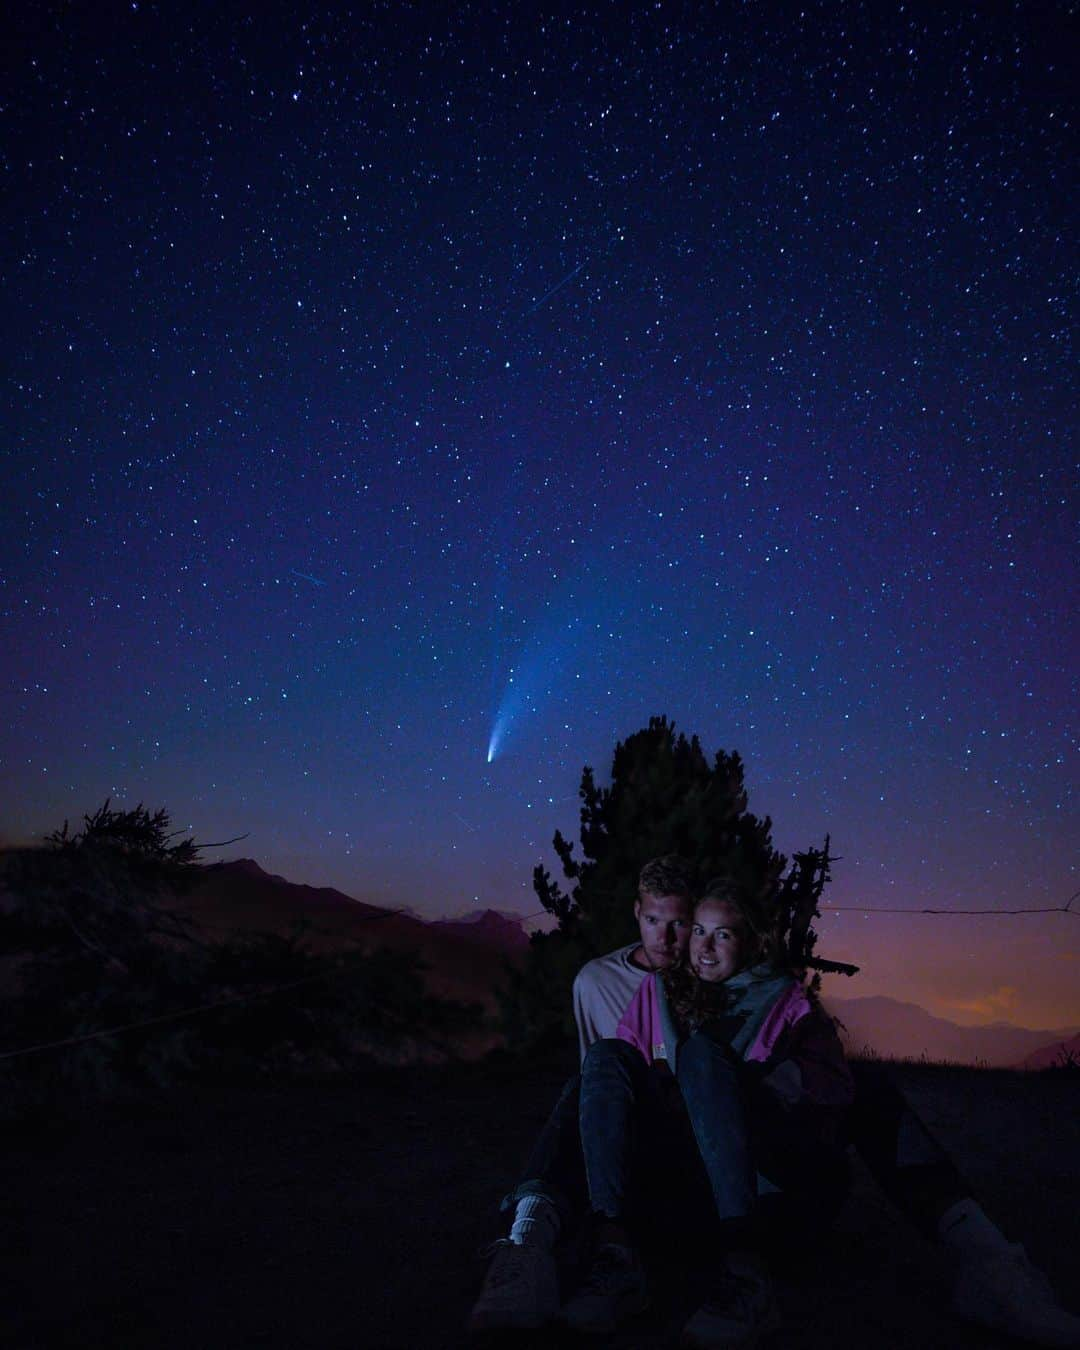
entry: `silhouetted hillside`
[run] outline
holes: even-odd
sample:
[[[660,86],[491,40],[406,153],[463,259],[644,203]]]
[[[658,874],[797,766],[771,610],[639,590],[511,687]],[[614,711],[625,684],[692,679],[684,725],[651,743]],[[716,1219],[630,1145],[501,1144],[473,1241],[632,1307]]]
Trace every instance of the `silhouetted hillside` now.
[[[529,941],[518,923],[490,909],[467,919],[426,922],[414,915],[361,901],[333,888],[310,886],[267,873],[252,859],[241,859],[206,867],[201,881],[176,904],[203,931],[216,937],[264,931],[287,936],[301,928],[305,943],[317,952],[389,950],[414,953],[428,966],[425,978],[431,993],[483,1004],[489,1011],[495,1007],[495,991],[505,979],[505,962],[517,960],[527,948]]]
[[[1022,1028],[1001,1022],[977,1027],[962,1026],[935,1016],[917,1005],[882,996],[862,998],[826,997],[829,1010],[843,1022],[841,1036],[850,1052],[859,1053],[869,1049],[878,1057],[890,1059],[918,1059],[922,1057],[964,1064],[983,1064],[990,1067],[1010,1067],[1050,1044],[1066,1040],[1076,1033],[1076,1027],[1042,1030]]]
[[[429,926],[449,935],[453,934],[469,940],[489,943],[505,949],[509,953],[521,952],[529,945],[529,939],[518,917],[489,908],[456,918],[432,921]]]
[[[1069,1038],[1051,1043],[1028,1055],[1018,1066],[1023,1069],[1035,1071],[1057,1066],[1062,1066],[1070,1062],[1080,1063],[1080,1033]]]

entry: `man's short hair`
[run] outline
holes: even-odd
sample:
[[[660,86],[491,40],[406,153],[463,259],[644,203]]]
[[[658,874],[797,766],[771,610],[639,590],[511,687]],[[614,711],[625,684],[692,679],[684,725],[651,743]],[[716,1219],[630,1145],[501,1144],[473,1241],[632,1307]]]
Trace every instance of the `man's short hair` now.
[[[677,854],[669,854],[651,860],[645,864],[639,875],[638,892],[639,898],[650,896],[675,896],[690,901],[694,899],[697,880],[695,867],[690,861]]]

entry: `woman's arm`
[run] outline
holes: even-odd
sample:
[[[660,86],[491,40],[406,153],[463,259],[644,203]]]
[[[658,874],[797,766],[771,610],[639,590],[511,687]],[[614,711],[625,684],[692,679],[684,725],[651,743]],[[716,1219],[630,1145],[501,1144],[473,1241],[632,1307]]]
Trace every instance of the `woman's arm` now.
[[[785,1106],[810,1105],[845,1108],[854,1100],[854,1084],[835,1028],[824,1012],[816,1008],[785,1030],[766,1066],[762,1081]]]

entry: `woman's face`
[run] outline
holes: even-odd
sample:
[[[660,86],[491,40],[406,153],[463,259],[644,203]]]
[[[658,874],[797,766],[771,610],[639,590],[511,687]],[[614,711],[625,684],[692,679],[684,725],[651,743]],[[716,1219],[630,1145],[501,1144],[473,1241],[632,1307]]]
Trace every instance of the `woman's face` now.
[[[689,943],[689,963],[696,976],[705,982],[719,982],[727,979],[748,964],[750,944],[748,931],[745,923],[735,906],[725,900],[707,900],[698,905],[694,913]]]

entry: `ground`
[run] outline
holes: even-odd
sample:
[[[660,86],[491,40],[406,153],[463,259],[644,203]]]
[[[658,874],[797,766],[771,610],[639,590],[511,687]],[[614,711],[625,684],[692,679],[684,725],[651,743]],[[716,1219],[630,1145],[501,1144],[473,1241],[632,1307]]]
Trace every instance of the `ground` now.
[[[553,1062],[527,1073],[507,1063],[378,1070],[350,1079],[306,1085],[190,1089],[135,1106],[99,1108],[35,1127],[5,1127],[6,1172],[0,1203],[5,1255],[0,1274],[6,1350],[83,1350],[97,1345],[164,1350],[441,1350],[466,1344],[463,1327],[483,1270],[478,1251],[500,1232],[496,1209],[557,1093],[564,1066]],[[912,1066],[901,1071],[907,1089],[1008,1233],[1023,1243],[1064,1294],[1076,1269],[1080,1179],[1080,1089],[1076,1075],[1014,1075]],[[768,1342],[767,1350],[901,1349],[990,1350],[1012,1344],[955,1323],[947,1311],[945,1277],[934,1250],[910,1233],[858,1169],[854,1192],[834,1229],[822,1235],[808,1214],[806,1267],[786,1273],[780,1290],[787,1326]],[[692,1276],[671,1282],[657,1309],[607,1346],[672,1346],[698,1292]],[[560,1345],[553,1332],[531,1344]]]

